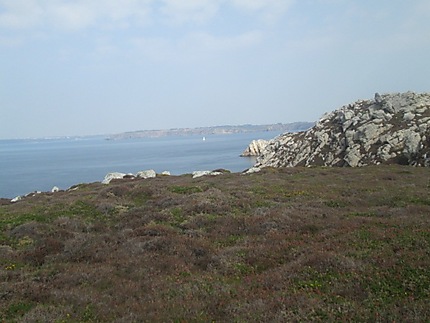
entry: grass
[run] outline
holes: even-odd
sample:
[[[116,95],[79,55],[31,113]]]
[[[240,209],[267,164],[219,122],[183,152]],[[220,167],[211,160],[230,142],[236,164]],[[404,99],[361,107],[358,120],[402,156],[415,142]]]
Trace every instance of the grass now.
[[[72,192],[46,193],[12,204],[3,201],[0,210],[0,321],[11,322],[241,322],[328,321],[422,322],[430,320],[430,194],[428,169],[399,166],[377,166],[362,168],[302,168],[268,169],[258,174],[246,175],[226,173],[220,176],[194,179],[189,176],[164,176],[149,180],[131,180],[113,181],[108,187],[97,183],[82,185]]]

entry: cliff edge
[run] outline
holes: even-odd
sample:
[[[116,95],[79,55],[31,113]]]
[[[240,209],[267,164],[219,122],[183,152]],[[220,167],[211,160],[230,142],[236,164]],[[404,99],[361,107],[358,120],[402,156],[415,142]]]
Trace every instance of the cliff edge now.
[[[286,133],[270,141],[259,157],[254,168],[273,167],[316,166],[359,166],[383,164],[397,164],[430,167],[430,93],[421,93],[407,92],[381,95],[376,93],[374,99],[368,100],[360,100],[324,115],[312,128],[304,132],[294,133]]]

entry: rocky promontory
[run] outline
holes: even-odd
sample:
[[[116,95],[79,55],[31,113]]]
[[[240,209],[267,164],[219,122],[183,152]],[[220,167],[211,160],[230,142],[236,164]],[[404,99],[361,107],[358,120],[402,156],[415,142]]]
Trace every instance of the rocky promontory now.
[[[325,114],[313,127],[306,131],[297,133],[286,133],[270,141],[257,160],[254,170],[263,167],[323,166],[359,166],[385,164],[397,164],[430,167],[430,93],[421,93],[407,92],[381,95],[376,93],[374,99],[358,101],[344,106],[330,113]]]

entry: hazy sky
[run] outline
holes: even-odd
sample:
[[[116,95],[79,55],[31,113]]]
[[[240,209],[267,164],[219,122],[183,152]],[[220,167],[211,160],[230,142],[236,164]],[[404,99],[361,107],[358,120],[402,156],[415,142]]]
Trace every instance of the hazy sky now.
[[[316,120],[324,113],[361,98],[372,98],[375,92],[430,92],[430,0],[89,0],[0,0],[0,139],[65,135],[105,134],[134,130],[218,125],[257,124]]]

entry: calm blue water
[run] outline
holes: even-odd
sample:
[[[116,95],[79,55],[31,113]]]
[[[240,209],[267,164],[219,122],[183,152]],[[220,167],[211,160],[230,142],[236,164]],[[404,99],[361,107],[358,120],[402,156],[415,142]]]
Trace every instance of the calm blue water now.
[[[50,191],[54,185],[62,189],[66,189],[75,184],[102,181],[105,175],[110,172],[135,173],[142,170],[153,169],[158,173],[166,170],[175,175],[190,173],[196,170],[211,170],[219,168],[224,168],[236,172],[242,171],[252,166],[255,160],[238,157],[253,139],[271,139],[279,133],[267,132],[259,133],[205,136],[207,141],[203,141],[201,136],[169,137],[111,141],[107,141],[102,137],[90,137],[75,139],[37,140],[0,140],[0,197],[11,198],[34,191]]]

